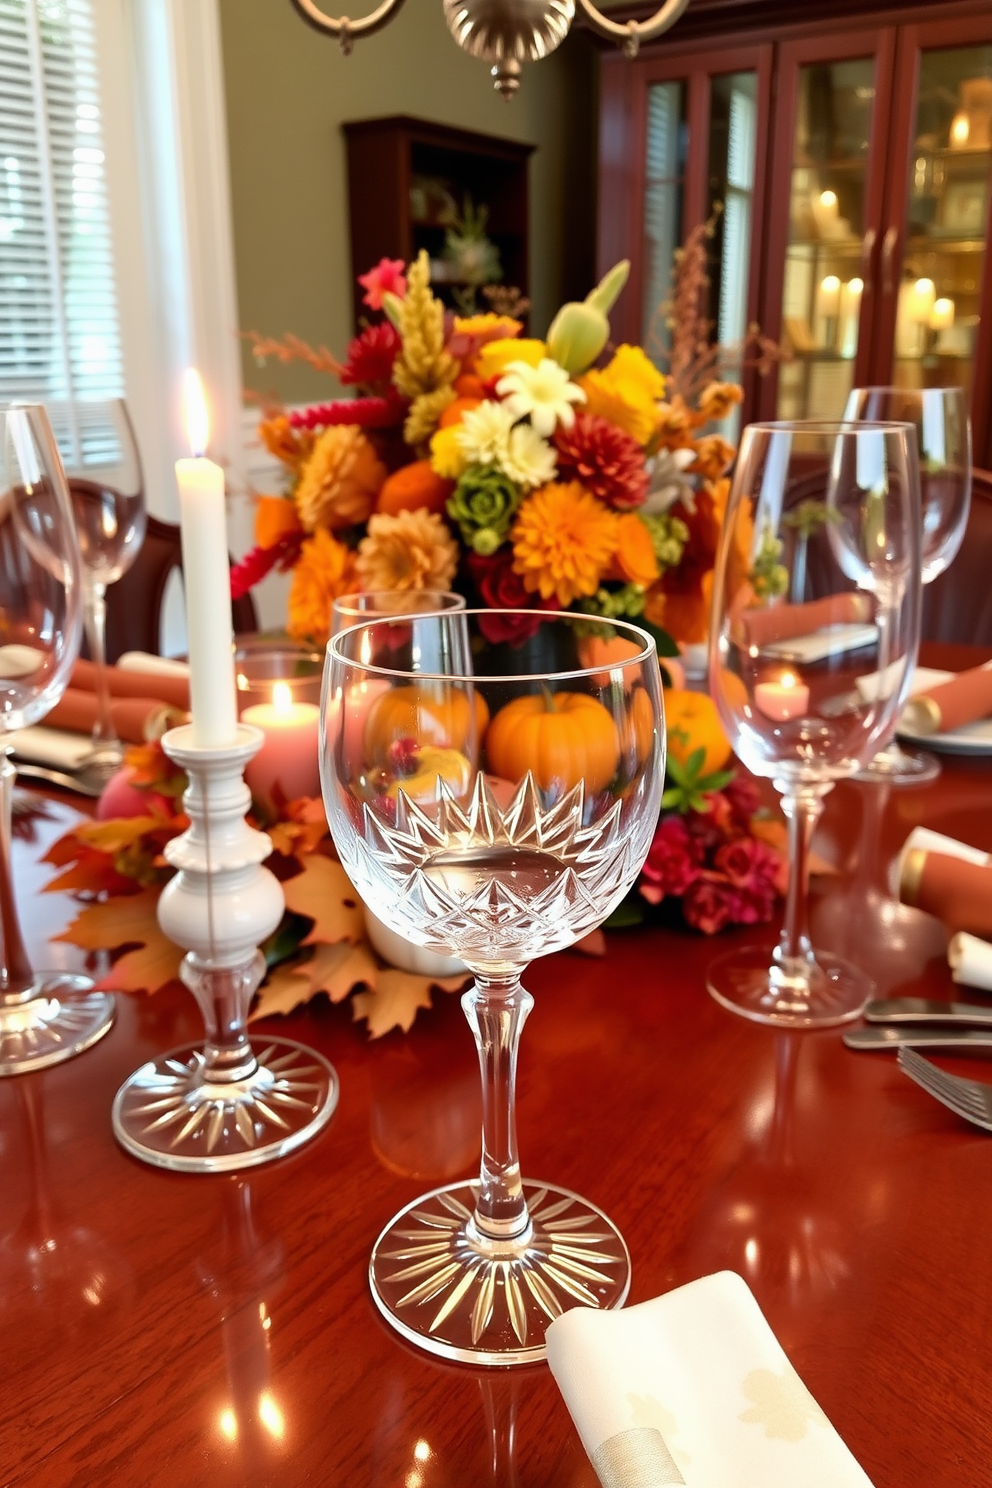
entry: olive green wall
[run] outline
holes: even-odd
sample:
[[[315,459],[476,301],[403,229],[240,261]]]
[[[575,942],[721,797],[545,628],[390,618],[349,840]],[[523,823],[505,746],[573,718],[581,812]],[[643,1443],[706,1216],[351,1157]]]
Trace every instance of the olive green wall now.
[[[533,329],[542,334],[561,299],[583,294],[590,285],[594,261],[595,52],[586,36],[572,34],[553,56],[525,69],[518,97],[508,104],[494,91],[486,66],[461,53],[445,29],[440,0],[409,0],[385,31],[357,43],[351,56],[305,24],[288,0],[220,0],[228,119],[239,310],[242,327],[273,336],[293,332],[342,356],[352,332],[345,154],[341,122],[401,113],[536,144],[530,170],[530,262]],[[292,400],[333,395],[337,383],[301,367],[257,366],[245,350],[244,385]],[[348,13],[365,14],[373,5],[353,0]],[[328,13],[341,13],[341,0],[328,0]]]

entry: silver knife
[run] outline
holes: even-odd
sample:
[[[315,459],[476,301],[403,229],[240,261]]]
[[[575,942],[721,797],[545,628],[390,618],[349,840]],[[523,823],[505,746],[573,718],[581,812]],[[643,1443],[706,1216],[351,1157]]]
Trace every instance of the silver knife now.
[[[858,1050],[896,1049],[900,1047],[922,1047],[952,1049],[992,1049],[992,1029],[966,1028],[950,1029],[945,1026],[925,1026],[897,1027],[889,1025],[869,1025],[852,1029],[843,1034],[843,1041],[847,1047]]]
[[[992,1007],[956,1002],[946,1002],[909,997],[869,1002],[864,1011],[864,1019],[870,1023],[918,1024],[923,1023],[964,1023],[974,1026],[992,1028]]]

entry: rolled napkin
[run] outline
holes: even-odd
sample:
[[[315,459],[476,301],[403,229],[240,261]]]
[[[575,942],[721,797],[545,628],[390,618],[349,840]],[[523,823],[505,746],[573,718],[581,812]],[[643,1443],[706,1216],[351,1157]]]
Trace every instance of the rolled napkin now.
[[[669,1483],[701,1488],[871,1488],[870,1481],[793,1369],[742,1277],[725,1271],[693,1282],[658,1298],[619,1312],[576,1308],[553,1320],[546,1334],[548,1362],[603,1488],[656,1488]]]
[[[973,935],[960,932],[952,937],[948,945],[947,956],[952,975],[952,980],[956,983],[992,993],[992,944]]]
[[[951,680],[932,687],[921,693],[915,693],[904,706],[900,722],[906,729],[918,735],[948,733],[964,725],[989,717],[992,713],[992,662],[960,673]]]
[[[745,646],[761,649],[772,643],[810,635],[825,628],[842,625],[862,625],[872,620],[872,599],[866,594],[851,592],[829,596],[819,600],[801,603],[780,603],[766,608],[743,611],[739,617]]]
[[[189,678],[190,670],[188,662],[178,658],[164,657],[140,651],[123,652],[115,664],[118,669],[130,671],[144,671],[159,676],[163,675]]]
[[[992,855],[928,828],[916,827],[910,832],[896,860],[890,884],[891,891],[895,897],[899,897],[901,883],[908,859],[915,853],[934,853],[959,859],[979,866],[992,865]],[[916,868],[910,870],[910,879],[918,870],[918,859]]]
[[[992,936],[992,864],[921,847],[917,847],[902,855],[897,895],[902,902],[939,918],[952,934],[961,931],[981,936]]]
[[[188,672],[185,676],[150,668],[137,669],[113,666],[106,669],[108,688],[112,699],[153,699],[187,713],[190,706]],[[69,689],[96,695],[98,671],[93,662],[81,658],[76,662],[70,678]],[[68,723],[59,727],[72,727]]]
[[[162,725],[177,721],[186,714],[186,710],[175,707],[157,697],[139,696],[112,697],[110,701],[110,714],[116,734],[125,743],[141,743],[159,733]],[[84,691],[70,686],[47,716],[46,722],[50,728],[90,735],[97,721],[98,704],[95,692]]]

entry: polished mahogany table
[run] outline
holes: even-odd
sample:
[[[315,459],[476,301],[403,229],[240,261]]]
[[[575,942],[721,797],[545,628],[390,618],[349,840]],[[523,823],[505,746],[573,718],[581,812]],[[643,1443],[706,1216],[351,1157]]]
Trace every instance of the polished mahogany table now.
[[[111,1034],[87,1053],[50,1071],[0,1081],[0,1484],[50,1488],[314,1485],[318,1488],[594,1488],[595,1480],[547,1369],[483,1371],[440,1363],[404,1344],[378,1316],[365,1281],[369,1250],[383,1223],[425,1187],[470,1172],[478,1159],[479,1102],[474,1048],[456,998],[439,994],[411,1032],[370,1043],[345,1006],[316,1003],[273,1025],[328,1055],[341,1075],[341,1103],[329,1127],[301,1152],[243,1176],[179,1176],[145,1167],[116,1147],[109,1108],[122,1079],[150,1056],[200,1034],[192,997],[122,998]],[[659,929],[611,933],[606,961],[566,953],[535,964],[525,980],[537,999],[522,1042],[518,1121],[524,1171],[580,1190],[619,1222],[633,1257],[633,1303],[723,1267],[743,1274],[793,1362],[878,1488],[978,1488],[992,1471],[992,1138],[964,1124],[901,1075],[891,1055],[848,1052],[838,1030],[798,1036],[753,1026],[721,1010],[703,989],[706,962],[748,932],[706,938]],[[992,850],[992,761],[949,759],[934,786],[898,791],[844,782],[830,795],[818,844],[842,871],[819,880],[813,916],[818,938],[874,971],[880,991],[952,995],[941,926],[888,900],[883,881],[893,854],[917,821]],[[15,844],[18,894],[38,964],[72,955],[45,943],[72,912],[68,899],[39,895],[41,850],[75,815],[69,798],[45,797]]]

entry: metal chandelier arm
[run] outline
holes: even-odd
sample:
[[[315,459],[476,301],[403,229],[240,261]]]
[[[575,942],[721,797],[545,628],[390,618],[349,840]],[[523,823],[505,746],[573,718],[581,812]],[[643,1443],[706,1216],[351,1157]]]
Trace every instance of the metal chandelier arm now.
[[[673,26],[687,8],[689,0],[666,0],[663,6],[650,18],[642,22],[635,20],[624,22],[613,21],[599,11],[592,0],[578,0],[579,5],[593,30],[605,37],[621,44],[626,54],[631,58],[636,55],[642,42],[651,41]],[[295,4],[302,0],[294,0]]]
[[[402,7],[404,0],[382,0],[375,10],[365,17],[353,20],[345,16],[334,18],[327,15],[311,0],[290,0],[304,19],[316,29],[339,39],[345,53],[349,52],[354,39],[372,34],[386,26]]]

